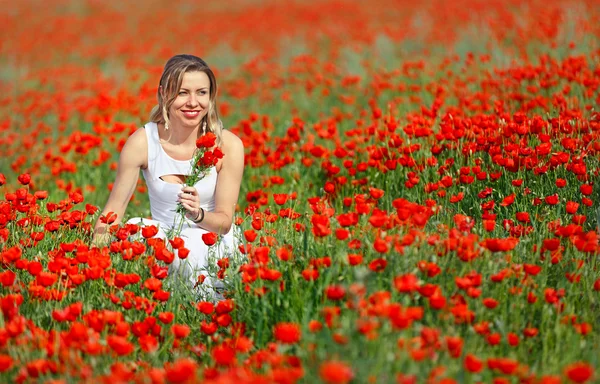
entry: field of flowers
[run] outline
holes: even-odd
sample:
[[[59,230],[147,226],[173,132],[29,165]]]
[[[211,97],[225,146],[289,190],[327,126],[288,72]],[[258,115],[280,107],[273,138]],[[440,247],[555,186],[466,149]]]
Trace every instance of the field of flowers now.
[[[54,0],[2,2],[0,58],[0,382],[277,383],[600,383],[600,252],[598,218],[600,155],[600,8],[595,0],[510,0],[340,1],[229,0],[225,2],[119,2]],[[210,273],[227,287],[220,300],[200,299],[168,278],[166,271],[176,242],[156,241],[148,229],[133,239],[137,227],[113,225],[113,242],[104,248],[91,247],[91,232],[112,187],[118,155],[127,137],[148,120],[164,62],[178,52],[202,56],[214,70],[220,85],[219,110],[225,126],[244,140],[246,165],[236,218],[242,234],[239,252],[214,262]],[[151,215],[142,177],[126,213],[130,217]]]

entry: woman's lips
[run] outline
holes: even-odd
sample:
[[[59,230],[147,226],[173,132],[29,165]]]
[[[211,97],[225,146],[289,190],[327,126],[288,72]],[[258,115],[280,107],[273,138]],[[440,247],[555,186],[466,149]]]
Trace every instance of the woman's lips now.
[[[200,113],[200,111],[182,111],[185,117],[189,118],[193,118],[197,117]]]

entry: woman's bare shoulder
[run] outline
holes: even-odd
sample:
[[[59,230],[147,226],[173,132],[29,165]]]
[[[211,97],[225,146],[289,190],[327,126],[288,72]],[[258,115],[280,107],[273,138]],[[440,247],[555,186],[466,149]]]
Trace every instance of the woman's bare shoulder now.
[[[148,141],[146,133],[144,127],[140,127],[134,132],[130,135],[125,144],[121,152],[121,158],[125,157],[128,163],[132,163],[138,165],[144,169],[147,165]]]
[[[234,133],[228,130],[224,129],[223,129],[222,133],[223,147],[228,150],[231,150],[235,151],[242,150],[243,152],[244,146],[242,140]]]

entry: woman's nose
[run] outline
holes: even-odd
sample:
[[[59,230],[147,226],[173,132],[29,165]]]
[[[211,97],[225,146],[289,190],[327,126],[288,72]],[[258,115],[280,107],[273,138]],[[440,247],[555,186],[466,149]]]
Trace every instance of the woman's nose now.
[[[196,95],[192,93],[191,93],[189,97],[187,102],[189,106],[194,106],[198,105],[198,100]]]

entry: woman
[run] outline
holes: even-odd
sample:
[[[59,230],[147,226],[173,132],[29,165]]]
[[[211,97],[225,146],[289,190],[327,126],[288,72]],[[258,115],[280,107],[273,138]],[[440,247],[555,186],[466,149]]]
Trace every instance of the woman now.
[[[174,212],[179,201],[185,209],[185,220],[180,235],[190,253],[184,261],[177,257],[169,268],[169,274],[180,273],[191,285],[196,282],[200,274],[206,275],[209,250],[201,236],[209,231],[223,236],[216,251],[221,254],[235,250],[236,246],[233,231],[233,219],[244,168],[244,150],[242,142],[235,134],[223,129],[219,119],[216,104],[217,84],[213,72],[202,59],[191,55],[176,55],[166,63],[158,88],[158,104],[151,113],[150,122],[129,137],[120,154],[115,183],[101,215],[113,212],[119,222],[136,186],[141,169],[147,184],[152,216],[152,220],[136,218],[127,223],[158,226],[159,230],[157,237],[166,238],[166,232],[179,225],[180,216]],[[184,182],[191,169],[191,160],[196,149],[196,140],[208,131],[214,133],[217,138],[216,144],[225,155],[197,185],[185,186]],[[93,244],[103,244],[110,236],[107,232],[107,225],[98,220],[95,229]]]

